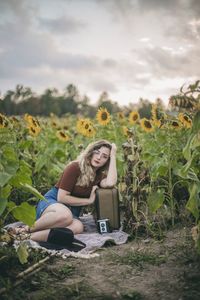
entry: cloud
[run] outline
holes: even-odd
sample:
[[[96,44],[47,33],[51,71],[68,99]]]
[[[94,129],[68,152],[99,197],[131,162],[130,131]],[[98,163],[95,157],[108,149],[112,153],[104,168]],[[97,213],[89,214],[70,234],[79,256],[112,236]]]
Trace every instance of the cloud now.
[[[118,89],[116,85],[114,84],[112,80],[102,78],[101,76],[97,76],[96,78],[92,78],[88,83],[88,86],[93,90],[99,93],[103,92],[104,91],[108,91],[110,93],[114,93],[118,91]]]
[[[41,28],[47,29],[48,30],[54,33],[61,34],[67,34],[79,32],[80,30],[84,30],[86,26],[87,26],[85,22],[77,20],[68,16],[62,16],[56,19],[38,18]]]
[[[198,47],[181,49],[178,51],[173,51],[173,49],[169,49],[160,47],[155,47],[151,48],[145,47],[139,54],[140,59],[144,59],[147,65],[147,69],[152,73],[155,78],[174,78],[179,77],[196,76],[200,76],[200,71],[199,67],[200,63],[199,51]]]
[[[13,24],[14,23],[20,23],[24,25],[24,27],[28,26],[31,24],[34,17],[38,12],[37,6],[32,3],[32,2],[24,0],[17,0],[19,1],[13,0],[7,0],[5,1],[0,1],[0,16],[2,20],[12,19]]]

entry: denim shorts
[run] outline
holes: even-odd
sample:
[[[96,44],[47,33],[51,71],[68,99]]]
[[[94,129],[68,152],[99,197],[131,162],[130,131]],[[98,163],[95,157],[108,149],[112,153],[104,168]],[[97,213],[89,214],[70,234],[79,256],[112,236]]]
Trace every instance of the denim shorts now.
[[[49,206],[53,204],[58,203],[57,200],[58,188],[54,187],[52,189],[47,192],[44,196],[46,200],[40,200],[37,205],[36,210],[36,220],[38,220],[41,216],[45,209]],[[71,210],[73,217],[74,218],[79,218],[82,206],[69,206],[65,205]]]

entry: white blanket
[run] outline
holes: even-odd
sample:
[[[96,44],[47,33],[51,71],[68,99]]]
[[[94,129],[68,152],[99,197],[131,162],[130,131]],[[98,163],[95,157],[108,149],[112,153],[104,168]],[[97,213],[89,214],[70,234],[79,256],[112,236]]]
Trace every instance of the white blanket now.
[[[93,252],[105,245],[109,242],[118,245],[126,243],[128,238],[128,234],[124,232],[120,229],[114,231],[110,233],[106,233],[102,234],[98,233],[96,225],[94,219],[92,215],[89,214],[79,218],[84,225],[84,232],[80,234],[75,234],[75,238],[85,243],[87,247],[78,252],[73,252],[66,249],[60,250],[59,251],[55,250],[48,250],[45,248],[41,247],[38,243],[31,240],[27,240],[26,242],[29,247],[36,248],[40,248],[52,255],[62,256],[64,259],[68,256],[88,258],[98,256],[98,254]],[[23,224],[20,222],[16,222],[6,226],[6,228],[16,227]],[[15,240],[15,245],[17,246],[19,242]]]

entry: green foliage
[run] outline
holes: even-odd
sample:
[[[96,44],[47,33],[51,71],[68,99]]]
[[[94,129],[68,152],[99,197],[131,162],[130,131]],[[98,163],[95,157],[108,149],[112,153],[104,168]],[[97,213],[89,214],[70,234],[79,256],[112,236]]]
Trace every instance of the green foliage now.
[[[27,244],[23,242],[21,242],[18,247],[16,251],[17,253],[17,255],[21,264],[24,264],[28,262],[28,258],[29,254],[28,251]]]
[[[141,99],[140,104],[140,117],[154,118],[151,121],[153,130],[149,131],[142,127],[139,121],[131,125],[127,118],[119,119],[116,113],[119,107],[114,108],[107,94],[103,93],[99,101],[99,105],[106,104],[108,109],[112,110],[111,121],[105,126],[98,123],[95,119],[91,120],[96,132],[95,136],[86,137],[78,133],[76,129],[77,118],[71,114],[67,114],[63,117],[59,118],[52,114],[49,118],[39,118],[41,132],[35,136],[31,135],[27,124],[22,118],[18,118],[17,124],[9,121],[9,127],[0,129],[1,140],[0,189],[1,202],[0,207],[0,213],[4,223],[9,214],[13,215],[15,219],[22,221],[30,225],[34,222],[35,212],[33,205],[39,199],[43,198],[42,194],[58,181],[60,175],[68,162],[77,158],[81,149],[83,149],[92,141],[100,139],[106,139],[117,144],[117,166],[119,182],[124,187],[120,194],[121,201],[126,207],[126,223],[134,227],[139,221],[147,226],[155,222],[164,224],[168,224],[170,211],[171,224],[174,225],[179,213],[179,205],[183,205],[198,221],[199,217],[199,182],[200,178],[199,159],[200,142],[199,137],[199,111],[187,115],[191,121],[187,127],[181,122],[177,113],[170,113],[160,109],[155,112],[149,102]],[[76,87],[69,85],[60,100],[64,108],[66,103],[72,103],[71,110],[76,111],[76,102],[79,97]],[[58,94],[57,90],[46,90],[43,95],[44,101],[44,106],[53,103]],[[66,142],[58,138],[58,131],[63,131],[70,137]],[[186,190],[184,199],[176,198],[177,190],[182,188]],[[17,93],[24,92],[26,95],[26,90],[18,86]],[[180,125],[178,129],[172,126],[174,120]],[[88,105],[89,100],[85,99],[84,105]],[[161,119],[155,120],[155,116]],[[125,134],[124,127],[127,130]]]
[[[124,255],[123,256],[121,255],[113,254],[115,259],[116,263],[125,264],[132,266],[135,266],[141,269],[143,269],[146,264],[155,265],[159,265],[165,262],[166,261],[166,257],[156,255],[150,252],[133,251],[129,251]]]
[[[157,210],[163,205],[164,199],[164,190],[160,189],[157,189],[159,190],[153,192],[150,194],[149,195],[147,201],[149,209],[151,213],[156,213]]]

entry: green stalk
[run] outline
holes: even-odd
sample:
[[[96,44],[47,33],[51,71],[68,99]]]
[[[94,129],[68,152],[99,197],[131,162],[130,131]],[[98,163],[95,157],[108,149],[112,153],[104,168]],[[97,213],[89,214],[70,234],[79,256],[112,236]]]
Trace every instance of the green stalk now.
[[[170,199],[170,204],[171,216],[172,226],[174,226],[174,206],[173,191],[172,176],[172,172],[171,155],[171,137],[169,134],[168,151],[168,192]]]

